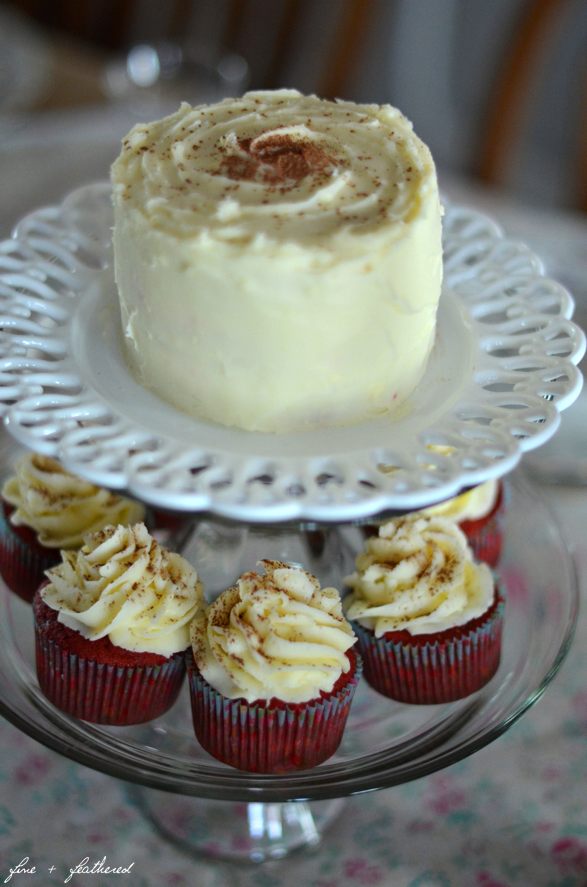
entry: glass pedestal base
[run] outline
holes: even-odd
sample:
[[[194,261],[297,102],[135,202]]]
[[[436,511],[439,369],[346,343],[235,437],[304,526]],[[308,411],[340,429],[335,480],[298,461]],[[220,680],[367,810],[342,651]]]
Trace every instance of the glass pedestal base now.
[[[283,803],[235,803],[187,797],[130,784],[127,790],[130,798],[163,836],[192,854],[226,860],[258,863],[282,858],[295,849],[312,847],[320,843],[323,833],[343,809],[344,799],[308,802],[298,801]]]

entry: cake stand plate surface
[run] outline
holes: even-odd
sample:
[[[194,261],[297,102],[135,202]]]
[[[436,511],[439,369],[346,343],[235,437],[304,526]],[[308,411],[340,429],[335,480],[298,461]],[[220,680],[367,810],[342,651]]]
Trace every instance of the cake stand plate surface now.
[[[437,706],[408,706],[383,698],[362,681],[355,697],[341,746],[333,757],[315,769],[279,776],[248,774],[221,764],[201,749],[193,733],[188,686],[184,685],[178,701],[166,715],[145,725],[122,728],[99,727],[70,717],[53,706],[40,692],[35,671],[32,607],[0,585],[0,713],[31,737],[73,760],[144,787],[186,796],[261,804],[296,801],[323,801],[410,781],[450,765],[493,741],[537,701],[556,673],[569,646],[577,613],[578,593],[572,561],[550,513],[517,473],[506,482],[505,546],[498,571],[507,594],[501,667],[492,680],[482,690],[459,702]]]
[[[488,218],[472,210],[447,205],[444,220],[444,286],[440,302],[435,346],[423,381],[398,413],[351,427],[282,435],[252,433],[199,421],[172,408],[136,383],[125,365],[111,252],[112,213],[109,184],[94,184],[74,192],[59,206],[36,211],[18,225],[13,239],[0,244],[0,405],[7,429],[26,447],[59,458],[66,467],[102,486],[123,490],[160,508],[213,514],[244,522],[324,521],[337,523],[360,519],[385,510],[407,511],[447,498],[461,489],[510,472],[524,452],[542,444],[556,432],[561,412],[579,395],[582,379],[576,365],[585,352],[585,336],[571,321],[574,303],[563,287],[544,276],[541,263],[525,246],[504,239],[498,227]]]

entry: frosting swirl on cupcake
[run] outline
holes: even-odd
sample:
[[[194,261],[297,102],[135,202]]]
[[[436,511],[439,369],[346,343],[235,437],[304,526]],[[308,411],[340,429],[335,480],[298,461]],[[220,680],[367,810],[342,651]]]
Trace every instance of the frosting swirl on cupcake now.
[[[65,470],[61,464],[52,458],[30,452],[20,459],[15,466],[15,474],[4,485],[1,496],[16,509],[9,517],[14,526],[27,525],[36,532],[40,543],[47,548],[74,549],[82,546],[85,534],[96,532],[108,525],[135,523],[144,517],[145,509],[141,504],[97,486]]]
[[[181,555],[168,550],[151,537],[143,523],[132,526],[108,527],[99,532],[87,535],[81,551],[62,551],[63,563],[46,572],[51,583],[41,589],[41,596],[48,605],[59,612],[59,621],[92,641],[107,636],[114,645],[137,652],[152,652],[168,657],[189,647],[189,625],[200,603],[203,590],[196,571]]]
[[[442,516],[458,522],[478,520],[490,514],[496,504],[499,492],[499,482],[495,480],[489,480],[472,488],[461,494],[446,501],[422,510],[420,513],[426,516]]]
[[[438,632],[461,625],[484,614],[494,599],[494,584],[488,565],[474,562],[465,536],[453,521],[442,517],[426,517],[415,514],[383,524],[379,529],[379,535],[366,540],[365,549],[356,559],[356,571],[343,580],[353,591],[343,602],[347,619],[357,619],[364,627],[372,629],[378,638],[389,631],[406,630],[414,635]]]
[[[355,642],[354,633],[343,615],[339,593],[334,587],[321,589],[318,580],[306,571],[274,561],[263,560],[266,576],[250,571],[242,576],[235,587],[223,592],[204,614],[199,614],[192,623],[191,634],[194,659],[203,676],[218,692],[229,698],[243,698],[250,702],[277,698],[287,703],[305,702],[330,692],[341,674],[348,672],[350,665],[346,652]]]

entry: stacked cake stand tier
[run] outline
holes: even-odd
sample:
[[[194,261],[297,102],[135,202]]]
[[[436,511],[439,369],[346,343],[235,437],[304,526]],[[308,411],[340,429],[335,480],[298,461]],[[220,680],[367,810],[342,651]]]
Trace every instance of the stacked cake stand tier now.
[[[122,489],[156,507],[192,513],[209,512],[235,521],[269,523],[293,521],[349,522],[387,510],[410,510],[450,497],[463,488],[510,472],[525,451],[541,445],[556,431],[562,410],[578,396],[582,378],[576,367],[586,348],[583,334],[571,321],[574,302],[562,286],[544,276],[540,261],[523,245],[506,240],[492,220],[471,210],[446,205],[444,224],[444,287],[439,305],[436,343],[423,381],[400,413],[347,428],[280,435],[247,432],[198,421],[170,407],[135,382],[124,363],[118,301],[113,274],[111,230],[113,224],[109,185],[97,184],[75,191],[60,205],[35,212],[18,224],[14,238],[0,246],[0,400],[9,432],[26,447],[59,458],[67,468],[111,489]]]
[[[355,426],[289,435],[265,435],[224,428],[179,413],[136,384],[124,362],[111,250],[112,219],[109,186],[96,183],[76,191],[59,206],[39,210],[18,224],[14,238],[0,245],[0,402],[6,430],[0,439],[4,477],[24,447],[56,457],[73,473],[186,517],[172,542],[193,560],[211,596],[264,556],[302,563],[325,583],[339,586],[362,542],[360,523],[376,515],[414,510],[453,496],[465,488],[512,472],[524,452],[540,445],[556,432],[562,411],[578,397],[582,380],[576,365],[585,352],[585,337],[571,320],[574,302],[562,286],[544,276],[540,262],[525,246],[506,240],[492,220],[474,211],[447,205],[444,221],[444,281],[435,346],[423,381],[401,413]],[[187,686],[168,715],[145,725],[125,728],[98,727],[72,718],[53,707],[38,690],[31,608],[3,587],[0,597],[0,711],[24,732],[70,758],[136,785],[142,807],[167,836],[199,851],[263,859],[315,840],[344,795],[387,787],[426,775],[471,754],[500,735],[538,699],[558,669],[570,644],[577,611],[577,587],[572,562],[553,518],[517,471],[505,481],[506,506],[503,555],[498,569],[507,593],[502,662],[491,683],[469,698],[443,706],[406,706],[386,699],[361,682],[339,751],[316,769],[280,776],[253,775],[226,767],[201,750],[193,734]],[[210,804],[242,801],[244,830],[237,834],[238,810],[215,821]]]

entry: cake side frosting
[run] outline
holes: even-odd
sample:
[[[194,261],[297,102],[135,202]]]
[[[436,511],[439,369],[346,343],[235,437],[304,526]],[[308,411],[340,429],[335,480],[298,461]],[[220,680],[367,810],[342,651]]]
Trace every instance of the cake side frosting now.
[[[366,539],[365,550],[356,557],[356,570],[343,581],[353,591],[344,600],[345,616],[372,630],[378,638],[390,631],[406,630],[413,635],[435,633],[459,626],[477,618],[488,610],[494,599],[494,584],[491,572],[486,564],[474,562],[466,537],[453,521],[444,517],[425,517],[415,514],[381,525],[378,536]]]
[[[186,105],[165,120],[133,128],[112,171],[115,218],[115,265],[127,359],[137,380],[175,406],[198,417],[251,430],[286,432],[356,423],[391,411],[407,398],[422,376],[433,341],[442,270],[440,206],[434,166],[429,151],[415,135],[410,124],[394,107],[322,101],[290,90],[256,93],[193,109]]]
[[[223,592],[207,610],[198,614],[191,624],[191,636],[194,659],[201,673],[214,688],[228,698],[243,698],[251,702],[275,697],[287,703],[305,702],[330,692],[341,675],[349,671],[350,664],[346,651],[355,643],[355,635],[343,615],[339,592],[333,588],[321,588],[317,579],[306,571],[275,561],[264,560],[265,576],[252,571],[241,576],[236,587]]]

